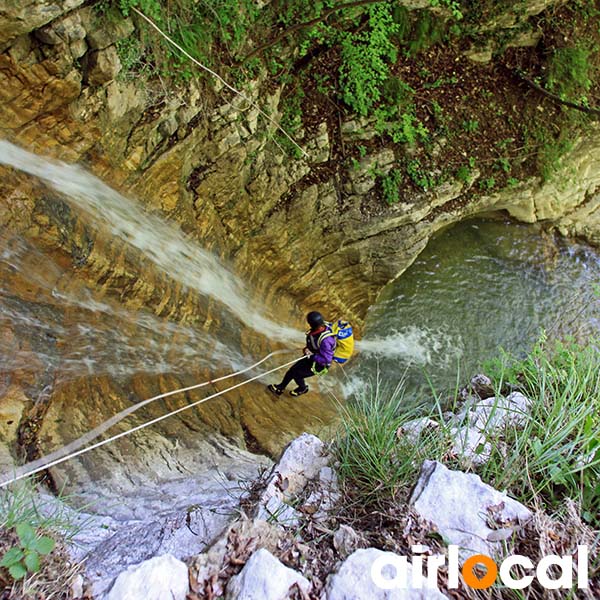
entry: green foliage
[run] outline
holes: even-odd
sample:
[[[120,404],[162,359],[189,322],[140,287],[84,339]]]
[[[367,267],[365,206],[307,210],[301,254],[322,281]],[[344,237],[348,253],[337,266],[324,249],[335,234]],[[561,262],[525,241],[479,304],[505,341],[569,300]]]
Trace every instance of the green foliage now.
[[[423,167],[418,159],[413,159],[407,162],[406,171],[413,183],[418,187],[426,191],[435,187],[436,183],[434,176],[427,172],[427,170]]]
[[[382,191],[384,200],[390,205],[397,203],[400,199],[400,186],[403,180],[403,177],[401,171],[397,169],[392,169],[388,174],[382,177]]]
[[[298,131],[302,126],[302,104],[305,94],[300,86],[295,91],[288,96],[283,104],[283,113],[280,122],[281,127],[291,135]],[[285,149],[288,154],[299,159],[302,154],[298,147],[294,144],[284,135],[279,132],[277,134],[277,141],[280,146]]]
[[[163,10],[158,0],[119,0],[119,6],[124,16],[129,16],[131,12],[132,7],[138,8],[143,14],[160,23],[162,20]]]
[[[600,527],[600,346],[597,339],[588,340],[588,345],[583,346],[571,340],[550,342],[543,336],[526,358],[517,358],[506,353],[484,365],[484,370],[493,381],[496,397],[500,398],[507,387],[519,389],[530,401],[527,410],[505,421],[503,426],[486,429],[486,437],[489,447],[489,458],[482,465],[472,466],[485,482],[497,489],[505,489],[513,497],[526,504],[535,504],[548,512],[558,511],[568,497],[581,507],[581,517],[595,528]],[[460,460],[449,450],[456,441],[452,430],[453,424],[444,418],[442,406],[434,391],[436,403],[429,415],[420,407],[408,409],[400,386],[391,391],[384,390],[378,380],[340,407],[341,423],[334,444],[341,482],[351,487],[357,501],[370,505],[382,505],[387,500],[398,501],[401,494],[413,485],[423,459],[441,460],[450,468],[461,467]],[[417,439],[406,435],[403,426],[416,417],[431,417],[440,425],[422,430]],[[461,410],[461,406],[451,406],[454,414]],[[488,418],[494,421],[493,411]]]
[[[129,37],[118,41],[115,45],[122,67],[118,77],[122,80],[136,79],[140,77],[145,78],[149,77],[155,74],[155,66],[147,61],[147,52],[141,40],[135,37]]]
[[[397,77],[389,77],[382,89],[384,103],[374,110],[375,122],[375,129],[381,135],[388,135],[396,143],[406,143],[412,146],[418,141],[424,141],[428,139],[429,131],[416,116],[416,108],[413,101],[414,93],[413,88]]]
[[[429,0],[432,7],[442,6],[446,8],[451,12],[453,17],[457,20],[463,19],[463,15],[461,9],[461,4],[459,0]]]
[[[49,536],[40,536],[28,523],[22,522],[16,525],[16,532],[19,540],[19,544],[9,549],[4,555],[0,562],[0,566],[7,568],[11,576],[16,580],[23,578],[30,572],[32,573],[40,570],[40,556],[48,554],[54,549],[55,543]]]
[[[472,175],[472,169],[467,165],[461,165],[457,170],[455,174],[456,179],[466,184],[470,182]]]
[[[479,122],[476,120],[466,120],[462,122],[462,127],[466,133],[473,133],[479,130]]]
[[[537,155],[537,165],[543,181],[549,181],[553,179],[562,167],[562,158],[564,154],[571,150],[574,142],[571,136],[570,128],[566,126],[557,134],[544,123],[539,123],[532,127],[525,127],[525,133],[526,147],[534,149]]]
[[[456,76],[452,76],[448,77],[440,77],[436,79],[433,83],[424,83],[423,86],[424,89],[437,89],[444,86],[449,85],[453,85],[457,84],[459,80]]]
[[[396,27],[394,34],[394,38],[397,42],[401,43],[407,39],[412,28],[411,12],[405,7],[399,3],[396,3],[392,9],[392,17]]]
[[[36,530],[53,531],[60,531],[63,538],[68,539],[80,529],[81,524],[75,524],[73,520],[74,511],[63,502],[69,498],[59,496],[58,501],[47,504],[38,496],[36,490],[29,482],[25,481],[14,485],[8,489],[0,490],[0,532],[14,529],[20,523],[27,523]]]
[[[426,49],[442,41],[445,35],[445,27],[443,21],[428,10],[417,11],[419,17],[415,24],[411,33],[411,38],[408,45],[408,54],[413,56]]]
[[[600,353],[597,340],[589,340],[588,345],[582,346],[570,341],[549,343],[543,336],[531,353],[523,360],[506,355],[490,367],[490,372],[499,387],[506,381],[523,387],[523,393],[533,401],[522,428],[507,426],[495,440],[490,460],[482,469],[482,478],[499,489],[505,488],[523,502],[542,499],[548,509],[558,509],[566,497],[578,500],[582,508],[582,517],[596,527],[600,526]]]
[[[328,74],[318,74],[318,73],[314,75],[314,78],[317,83],[317,90],[321,93],[325,95],[330,95],[332,88],[332,77]]]
[[[398,143],[406,143],[412,147],[418,141],[424,141],[428,139],[429,131],[416,116],[414,113],[414,105],[407,110],[401,113],[399,108],[395,106],[390,107],[388,106],[378,108],[375,112],[376,121],[375,128],[378,133],[389,135],[393,142]]]
[[[340,83],[343,101],[360,115],[367,115],[380,99],[382,94],[381,89],[384,82],[388,79],[389,63],[396,61],[397,51],[391,38],[398,30],[398,25],[393,21],[391,4],[386,2],[369,6],[369,30],[356,35],[345,33],[341,41],[341,52]]]
[[[343,484],[352,486],[358,500],[370,505],[397,499],[400,494],[408,490],[418,475],[418,466],[425,459],[434,459],[442,457],[448,440],[436,433],[422,435],[419,444],[414,444],[399,434],[402,425],[418,415],[406,410],[402,387],[398,386],[395,390],[385,390],[378,383],[369,386],[344,406],[340,406],[341,422],[334,445],[334,450],[339,464],[338,473]]]
[[[335,4],[330,0],[318,0],[314,1],[308,0],[295,0],[291,2],[278,3],[277,8],[277,22],[286,27],[305,21],[319,17],[325,9],[333,6]]]
[[[382,87],[382,100],[388,105],[394,105],[403,110],[412,106],[415,93],[414,89],[400,78],[392,76],[392,77],[387,78]]]
[[[584,94],[589,90],[592,84],[592,75],[593,67],[590,60],[591,50],[581,45],[572,47],[558,48],[552,54],[548,61],[547,87],[565,100],[573,100],[587,104],[587,99]]]
[[[489,457],[485,463],[473,467],[483,480],[497,489],[505,489],[513,497],[526,504],[535,504],[548,512],[558,511],[568,497],[581,507],[581,517],[595,528],[600,527],[600,346],[597,339],[588,340],[588,345],[582,346],[571,340],[550,342],[543,336],[526,358],[517,358],[505,353],[484,365],[484,370],[493,381],[496,397],[501,398],[503,389],[517,387],[530,401],[527,410],[507,420],[502,427],[487,428],[486,437],[489,447]],[[397,502],[413,484],[423,459],[443,461],[450,468],[461,467],[460,461],[449,450],[456,441],[452,422],[446,423],[439,397],[429,415],[419,407],[408,410],[400,385],[393,391],[385,391],[377,380],[340,408],[341,422],[334,445],[342,485],[351,487],[355,499],[367,505],[381,505],[390,500]],[[435,419],[440,426],[422,430],[417,439],[406,435],[403,426],[417,417]],[[446,407],[457,413],[461,406]],[[495,419],[493,411],[488,418]]]
[[[496,181],[494,177],[490,177],[480,181],[479,184],[480,189],[486,192],[492,192],[496,185]]]
[[[511,166],[510,161],[508,158],[502,157],[498,159],[497,159],[494,164],[497,169],[501,170],[506,173],[509,173],[511,170]]]
[[[597,7],[595,2],[588,0],[573,0],[572,5],[579,13],[583,18],[586,23],[591,19],[595,19],[600,16],[600,8]]]
[[[165,6],[157,0],[118,0],[118,6],[124,16],[130,16],[134,7],[152,19],[178,44],[189,54],[197,60],[208,66],[221,62],[224,54],[233,59],[241,49],[248,38],[248,32],[258,18],[259,10],[253,0],[210,0],[200,3],[189,0],[180,0],[176,3]],[[187,81],[193,76],[202,74],[192,63],[173,46],[140,21],[139,48],[133,40],[125,40],[120,44],[119,53],[126,62],[134,67],[133,72],[140,61],[156,65],[156,74],[178,80]],[[248,65],[245,70],[252,70],[253,65]]]

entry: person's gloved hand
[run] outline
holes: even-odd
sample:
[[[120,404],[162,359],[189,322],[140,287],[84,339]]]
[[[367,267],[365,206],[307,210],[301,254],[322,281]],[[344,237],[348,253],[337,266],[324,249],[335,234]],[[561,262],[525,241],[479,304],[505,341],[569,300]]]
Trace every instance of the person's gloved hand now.
[[[311,370],[315,375],[320,376],[324,375],[328,372],[329,368],[326,366],[321,365],[315,361],[314,361],[312,365]]]
[[[313,355],[313,354],[306,346],[303,350],[304,355],[307,357],[312,357]]]

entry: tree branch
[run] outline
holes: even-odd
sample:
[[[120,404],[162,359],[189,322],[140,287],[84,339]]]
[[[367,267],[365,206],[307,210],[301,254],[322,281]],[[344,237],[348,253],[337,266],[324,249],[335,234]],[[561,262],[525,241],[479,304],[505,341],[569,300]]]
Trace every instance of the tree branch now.
[[[586,113],[600,116],[600,109],[593,107],[589,107],[562,99],[557,95],[547,90],[535,82],[519,71],[515,71],[516,74],[531,87],[555,102],[559,104],[567,106]]]

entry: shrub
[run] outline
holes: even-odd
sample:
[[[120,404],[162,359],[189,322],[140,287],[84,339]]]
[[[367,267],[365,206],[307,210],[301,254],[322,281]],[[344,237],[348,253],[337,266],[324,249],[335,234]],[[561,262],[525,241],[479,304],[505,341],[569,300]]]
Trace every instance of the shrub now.
[[[408,47],[408,54],[415,55],[424,50],[442,41],[445,35],[445,27],[442,21],[434,15],[428,10],[424,10],[418,12],[419,16],[413,29],[410,41]]]
[[[548,61],[547,87],[555,92],[563,99],[581,101],[581,95],[588,91],[591,86],[592,65],[590,61],[591,51],[581,45],[573,47],[557,48]]]
[[[403,179],[401,171],[393,168],[388,174],[382,178],[382,191],[384,200],[390,205],[397,203],[400,198],[400,185]]]
[[[0,566],[7,568],[11,576],[16,580],[24,578],[28,572],[34,573],[40,570],[40,556],[48,554],[54,549],[55,544],[54,540],[47,536],[41,536],[27,523],[22,522],[16,525],[16,531],[19,541],[18,545],[11,547],[4,555],[0,562]]]
[[[51,499],[39,495],[35,487],[27,481],[20,481],[0,490],[0,566],[3,570],[0,574],[0,582],[7,583],[11,578],[14,596],[26,600],[35,600],[39,598],[70,597],[70,588],[74,574],[81,569],[82,565],[71,563],[65,551],[65,545],[78,531],[87,526],[88,520],[64,503],[65,497]]]

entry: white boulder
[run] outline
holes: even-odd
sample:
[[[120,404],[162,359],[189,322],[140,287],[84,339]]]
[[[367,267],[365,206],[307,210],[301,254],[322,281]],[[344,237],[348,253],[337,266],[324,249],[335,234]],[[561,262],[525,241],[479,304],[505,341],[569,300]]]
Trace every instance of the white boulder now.
[[[257,517],[264,520],[278,522],[284,525],[292,526],[296,524],[298,515],[291,505],[296,497],[305,487],[308,481],[317,478],[320,474],[323,468],[328,466],[330,458],[326,451],[325,445],[320,439],[313,435],[304,433],[289,444],[278,463],[274,468],[259,502]]]
[[[501,555],[502,547],[498,540],[505,536],[499,535],[499,530],[506,532],[509,537],[512,530],[519,527],[531,518],[532,514],[525,506],[481,481],[479,476],[450,470],[437,461],[424,461],[420,475],[409,502],[422,518],[434,524],[441,535],[450,543],[460,547],[459,553],[462,561],[475,554],[485,554],[493,557]]]
[[[307,595],[310,585],[307,579],[292,569],[286,567],[267,550],[263,548],[254,552],[239,574],[231,578],[227,586],[226,600],[284,600],[290,597],[290,588],[296,584],[303,593]]]
[[[436,588],[428,587],[426,578],[412,572],[411,565],[407,563],[406,575],[407,587],[403,588],[384,589],[375,584],[370,571],[377,559],[387,559],[393,561],[400,559],[398,555],[373,548],[369,548],[356,551],[344,561],[336,573],[329,576],[324,592],[321,598],[323,600],[443,600],[448,598]],[[397,576],[394,566],[389,565],[382,568],[381,573],[384,579],[391,579]]]
[[[188,567],[182,562],[169,555],[161,555],[153,558],[136,565],[130,567],[118,576],[113,587],[107,596],[107,600],[163,600],[167,598],[171,600],[185,600],[189,588],[188,579]]]
[[[423,432],[436,430],[440,427],[439,423],[428,417],[424,417],[412,420],[411,420],[404,423],[399,427],[396,433],[398,439],[406,438],[410,443],[416,443]]]
[[[473,403],[467,402],[460,413],[452,418],[450,433],[454,441],[453,452],[462,458],[466,464],[481,465],[489,459],[492,447],[489,439],[506,427],[520,427],[524,425],[526,420],[531,401],[519,392],[513,392],[506,397],[490,397]]]

